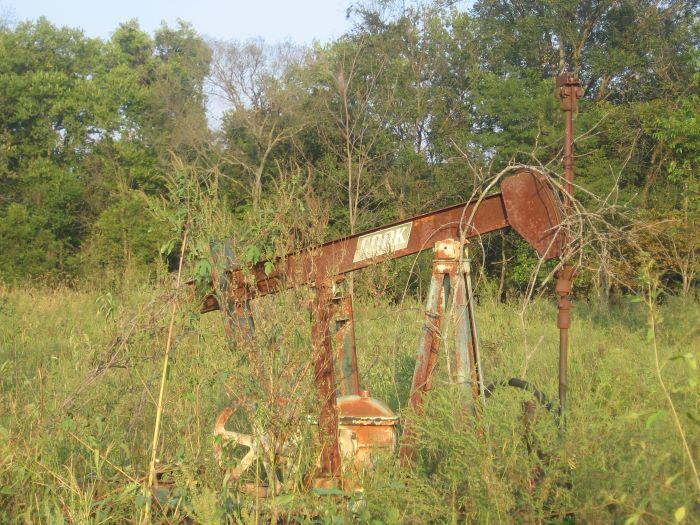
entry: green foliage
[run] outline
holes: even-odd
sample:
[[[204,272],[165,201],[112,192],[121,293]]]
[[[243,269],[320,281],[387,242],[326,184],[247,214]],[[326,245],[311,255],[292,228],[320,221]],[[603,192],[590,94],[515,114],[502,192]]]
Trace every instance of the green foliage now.
[[[0,210],[14,203],[25,206],[57,244],[55,256],[33,268],[60,277],[90,273],[92,265],[118,267],[125,259],[124,250],[90,248],[112,235],[107,232],[133,190],[155,198],[172,196],[166,173],[185,169],[217,171],[215,206],[230,206],[237,221],[221,237],[257,238],[246,260],[274,257],[288,229],[278,227],[280,211],[262,209],[283,202],[292,178],[305,194],[296,200],[308,210],[323,210],[324,221],[315,228],[314,240],[336,237],[463,200],[489,182],[492,173],[515,161],[553,168],[559,161],[563,125],[551,78],[566,67],[582,79],[585,92],[577,119],[577,182],[599,196],[615,188],[614,196],[636,207],[672,216],[682,211],[693,223],[698,214],[697,152],[697,29],[692,2],[665,5],[639,0],[621,2],[532,2],[525,6],[505,0],[482,0],[470,12],[442,2],[354,4],[351,11],[355,24],[351,32],[324,46],[308,49],[259,42],[206,44],[188,23],[160,27],[152,36],[142,31],[135,19],[119,26],[108,41],[86,38],[80,30],[53,27],[46,19],[0,28],[0,114],[0,187],[4,196]],[[515,242],[486,250],[485,272],[492,277],[504,270],[508,292],[520,290],[534,259]],[[143,268],[160,260],[146,246],[176,246],[183,222],[168,233],[155,224],[150,233],[163,233],[159,243],[139,225],[144,242],[138,250],[127,249]],[[204,83],[209,80],[226,102],[220,131],[209,131],[204,109]],[[5,256],[18,269],[25,258],[18,246]],[[93,249],[103,254],[84,256]],[[684,292],[688,275],[681,279]]]
[[[0,276],[7,281],[15,281],[24,279],[29,276],[34,277],[49,274],[56,267],[60,245],[49,230],[44,229],[44,223],[41,218],[31,214],[25,205],[13,203],[8,207],[0,218]],[[17,247],[23,247],[18,255]]]
[[[266,392],[239,352],[228,352],[218,315],[198,317],[188,308],[179,315],[177,343],[169,379],[160,463],[165,475],[157,496],[166,513],[154,504],[154,523],[190,518],[202,522],[253,523],[279,518],[306,523],[440,523],[533,521],[620,522],[633,518],[646,523],[668,523],[684,508],[686,523],[697,519],[692,478],[655,373],[644,304],[625,302],[616,306],[579,302],[572,330],[569,419],[566,433],[561,437],[550,415],[538,408],[526,441],[522,424],[522,403],[530,398],[520,391],[496,390],[479,421],[464,410],[465,394],[448,386],[441,356],[435,390],[427,398],[425,416],[412,415],[403,409],[412,376],[415,346],[421,324],[418,305],[410,301],[400,305],[356,303],[358,348],[363,386],[414,423],[420,454],[415,468],[407,468],[391,457],[383,458],[364,479],[364,495],[322,494],[295,489],[271,500],[247,495],[226,483],[213,457],[211,431],[217,412],[232,399]],[[146,467],[153,412],[146,399],[160,364],[152,355],[164,342],[167,321],[162,314],[163,290],[132,287],[110,297],[67,289],[7,288],[0,293],[0,514],[6,523],[40,520],[81,524],[96,520],[137,521],[144,503],[140,478]],[[555,369],[557,338],[551,302],[535,302],[520,320],[518,304],[502,304],[481,290],[479,317],[486,381],[522,375],[549,394],[556,390]],[[697,303],[672,297],[657,309],[656,339],[664,378],[692,447],[697,447],[698,406],[697,367],[698,358]],[[308,324],[300,306],[303,296],[278,297],[263,309],[254,349],[274,373],[288,374],[307,363],[287,358],[309,355]],[[263,401],[254,417],[286,435],[292,430],[279,422],[275,406]],[[297,425],[309,425],[307,396],[293,397],[301,410]],[[281,389],[293,378],[279,375]]]
[[[117,271],[128,267],[143,271],[157,266],[157,262],[162,261],[160,250],[162,240],[167,234],[167,227],[156,219],[150,211],[147,201],[142,194],[130,191],[103,211],[92,226],[92,232],[86,241],[81,254],[89,268]]]
[[[133,221],[146,221],[145,206],[138,210],[132,198],[122,196],[136,189],[152,194],[163,191],[162,175],[167,152],[185,150],[205,133],[202,86],[208,63],[208,49],[187,24],[174,29],[163,26],[152,39],[132,21],[118,28],[109,42],[87,38],[78,30],[55,27],[43,19],[0,29],[0,92],[2,99],[0,133],[0,189],[4,197],[0,205],[3,216],[10,216],[9,205],[23,205],[32,215],[30,230],[47,232],[36,235],[38,247],[27,244],[8,244],[3,254],[11,277],[32,276],[40,274],[62,277],[88,271],[92,262],[99,268],[122,265],[126,258],[142,266],[156,262],[159,256],[147,246],[158,246],[158,225],[135,225]],[[114,242],[117,214],[133,213],[128,226],[131,246],[118,250],[103,245]],[[101,256],[76,257],[88,241]],[[36,263],[27,263],[37,250],[50,242],[52,246]],[[186,126],[187,136],[178,131]]]

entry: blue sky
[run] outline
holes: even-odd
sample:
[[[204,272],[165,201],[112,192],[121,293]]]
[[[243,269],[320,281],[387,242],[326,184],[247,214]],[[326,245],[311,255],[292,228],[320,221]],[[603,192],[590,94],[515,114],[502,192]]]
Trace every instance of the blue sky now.
[[[310,43],[314,40],[325,42],[341,35],[350,28],[344,14],[351,0],[124,0],[0,0],[0,13],[8,14],[16,21],[35,19],[43,15],[56,25],[82,28],[88,36],[108,37],[119,23],[136,17],[144,30],[152,31],[164,21],[172,25],[178,18],[191,22],[199,33],[213,38],[243,40],[254,37],[261,37],[272,43],[288,39],[298,43]]]

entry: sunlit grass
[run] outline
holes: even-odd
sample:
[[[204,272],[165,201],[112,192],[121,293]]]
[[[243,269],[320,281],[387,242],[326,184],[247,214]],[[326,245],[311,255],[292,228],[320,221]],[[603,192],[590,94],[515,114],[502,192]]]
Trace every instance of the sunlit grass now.
[[[531,451],[523,438],[522,405],[528,395],[504,390],[493,395],[479,421],[463,410],[464,394],[447,385],[444,354],[425,416],[415,417],[404,410],[421,322],[419,303],[407,300],[399,306],[361,300],[355,305],[362,385],[403,415],[414,418],[422,450],[413,470],[387,458],[365,482],[366,509],[353,518],[344,499],[300,494],[262,503],[223,487],[222,475],[213,459],[211,434],[216,413],[227,404],[233,376],[245,368],[226,345],[219,314],[198,316],[192,308],[181,310],[165,402],[161,464],[172,481],[154,512],[154,521],[179,522],[187,516],[203,523],[269,520],[272,515],[324,523],[342,520],[421,523],[468,522],[623,522],[668,523],[683,509],[688,523],[697,518],[697,498],[689,469],[654,372],[643,305],[621,300],[610,306],[577,302],[572,333],[568,427],[561,436],[550,415],[538,409],[532,428]],[[167,296],[149,287],[136,285],[112,295],[66,289],[6,288],[0,291],[0,523],[79,523],[136,522],[144,503],[143,486],[154,414],[154,394],[165,336]],[[482,296],[478,312],[486,381],[523,376],[553,397],[556,392],[557,336],[554,302],[537,301],[521,315],[519,304],[502,304]],[[660,308],[664,321],[657,327],[664,375],[697,459],[700,443],[697,419],[700,405],[697,377],[700,314],[696,303],[673,298]],[[309,345],[305,336],[285,341],[285,323],[293,323],[299,334],[305,333],[309,320],[286,299],[283,315],[272,300],[256,313],[278,331],[271,344]]]

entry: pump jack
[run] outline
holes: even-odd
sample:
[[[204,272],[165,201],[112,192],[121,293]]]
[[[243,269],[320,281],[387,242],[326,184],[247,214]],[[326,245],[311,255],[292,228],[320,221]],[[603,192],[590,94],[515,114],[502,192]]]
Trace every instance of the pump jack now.
[[[451,320],[454,324],[454,349],[450,358],[451,381],[469,393],[475,407],[489,395],[494,385],[485,386],[481,362],[468,248],[469,238],[511,227],[546,260],[565,254],[567,238],[560,231],[562,216],[569,212],[573,177],[573,115],[580,92],[578,81],[569,74],[557,78],[558,93],[566,116],[565,154],[566,182],[563,210],[559,207],[553,187],[543,175],[525,168],[502,180],[499,193],[332,241],[285,256],[269,263],[261,262],[247,269],[235,266],[229,248],[224,248],[225,269],[212,277],[216,292],[205,296],[202,312],[222,309],[227,335],[237,331],[246,339],[255,329],[250,309],[250,300],[300,286],[309,286],[316,292],[312,307],[312,338],[316,385],[319,400],[320,460],[314,480],[316,486],[335,486],[342,478],[345,470],[367,467],[375,450],[395,450],[397,443],[398,417],[385,405],[361,389],[356,354],[352,296],[343,292],[345,278],[350,273],[384,261],[414,255],[431,248],[434,252],[431,280],[426,301],[425,318],[418,348],[408,406],[420,413],[424,396],[431,388],[441,340],[446,304],[452,299]],[[558,326],[561,332],[559,374],[560,412],[565,404],[569,316],[572,269],[564,263],[555,289],[560,296]],[[228,472],[234,482],[256,460],[264,437],[238,433],[225,427],[234,409],[226,408],[217,419],[214,432],[222,441],[233,441],[251,449],[238,465]],[[411,428],[405,425],[399,455],[409,462],[414,456]],[[520,379],[511,379],[507,384],[530,390],[540,402],[546,403],[544,396]]]

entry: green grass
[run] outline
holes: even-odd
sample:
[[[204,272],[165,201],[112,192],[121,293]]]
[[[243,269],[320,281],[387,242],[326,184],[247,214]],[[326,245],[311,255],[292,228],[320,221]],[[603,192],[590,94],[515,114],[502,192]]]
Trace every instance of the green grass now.
[[[463,410],[464,394],[447,383],[442,353],[436,387],[427,400],[424,416],[408,414],[405,407],[421,320],[419,304],[409,301],[399,306],[361,300],[356,309],[362,385],[414,423],[421,450],[413,469],[385,457],[364,480],[364,510],[352,514],[347,498],[305,492],[299,488],[268,502],[239,494],[234,486],[227,486],[213,457],[211,432],[216,415],[234,396],[289,392],[290,371],[296,374],[311,357],[307,318],[300,298],[285,297],[256,306],[259,334],[247,359],[227,347],[219,314],[197,315],[192,307],[181,308],[167,385],[160,458],[172,483],[154,508],[153,522],[266,523],[279,517],[301,522],[324,523],[651,523],[698,522],[700,509],[690,467],[656,373],[644,304],[623,301],[611,307],[577,301],[572,332],[568,428],[561,437],[549,415],[539,410],[531,427],[529,452],[523,433],[522,408],[525,394],[503,390],[491,397],[479,421]],[[0,523],[137,523],[144,505],[143,484],[147,469],[159,375],[168,319],[168,295],[145,285],[134,285],[109,295],[68,289],[0,288]],[[523,375],[550,395],[556,394],[557,338],[554,301],[537,301],[519,316],[519,304],[504,305],[483,297],[478,312],[486,381]],[[656,329],[663,376],[696,459],[700,448],[698,371],[700,311],[696,302],[671,298],[658,308],[663,320]],[[274,424],[274,412],[260,396],[256,417],[262,423]],[[308,383],[294,397],[308,413],[312,399]],[[278,383],[257,390],[266,370]]]

